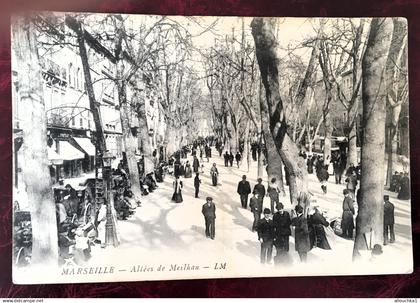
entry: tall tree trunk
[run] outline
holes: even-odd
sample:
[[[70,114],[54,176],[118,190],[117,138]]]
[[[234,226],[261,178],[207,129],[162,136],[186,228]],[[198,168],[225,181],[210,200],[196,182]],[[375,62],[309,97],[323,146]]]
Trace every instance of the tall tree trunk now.
[[[146,173],[154,171],[153,151],[150,142],[146,113],[145,108],[144,100],[138,100],[137,112],[139,127],[139,131],[138,136],[140,140],[143,151],[144,157],[144,168]],[[158,147],[157,152],[158,153],[160,152]],[[157,158],[159,159],[159,154],[157,154]]]
[[[247,169],[247,172],[249,172],[250,164],[250,146],[249,139],[250,125],[250,121],[248,118],[246,125],[244,141],[244,147],[242,155],[242,166],[245,165],[246,165]]]
[[[356,121],[352,122],[354,123],[350,123],[349,131],[347,135],[347,140],[349,145],[349,149],[347,155],[347,167],[351,166],[349,165],[354,163],[355,167],[358,163],[357,160],[357,136]],[[357,103],[357,102],[358,101],[354,102]]]
[[[272,178],[276,178],[276,183],[283,196],[285,196],[285,192],[283,178],[283,164],[280,156],[278,152],[274,141],[270,132],[268,132],[265,137],[265,144],[267,152],[267,159],[268,165],[267,169],[268,179],[270,183]]]
[[[46,143],[47,137],[47,120],[44,101],[43,88],[43,80],[40,69],[38,50],[34,25],[28,16],[24,17],[16,17],[12,23],[13,47],[15,58],[13,62],[14,68],[18,73],[18,89],[20,100],[16,101],[20,103],[20,124],[23,131],[23,143],[20,149],[20,161],[23,179],[28,198],[31,218],[32,236],[32,257],[31,261],[34,266],[58,266],[58,244],[56,218],[56,209],[50,185],[50,178],[48,166],[47,147]]]
[[[130,125],[131,111],[130,105],[127,99],[127,95],[126,84],[125,80],[123,76],[123,67],[121,59],[117,65],[117,79],[119,79],[117,83],[118,95],[119,99],[120,111],[120,115],[122,134],[123,144],[125,151],[129,173],[129,176],[131,184],[131,189],[134,195],[140,198],[141,194],[139,174],[137,163],[136,155],[136,151],[138,146],[138,142],[137,138],[133,136]]]
[[[325,133],[324,134],[324,150],[323,152],[324,164],[329,164],[331,159],[331,138],[333,130],[333,128],[331,118],[330,110],[328,108],[323,110],[323,121]],[[315,133],[314,136],[316,136]]]
[[[365,250],[376,244],[383,245],[383,205],[384,177],[385,128],[386,108],[386,89],[384,86],[384,74],[386,62],[389,51],[393,26],[392,20],[387,18],[373,18],[371,25],[371,29],[362,63],[363,128],[364,126],[362,149],[362,170],[359,205],[356,223],[356,236],[353,255],[354,259],[358,258],[360,250]]]
[[[272,135],[278,151],[289,174],[289,184],[291,203],[294,205],[298,204],[298,198],[300,194],[307,193],[307,172],[303,158],[298,156],[299,151],[297,146],[290,138],[287,133],[287,127],[282,100],[280,96],[279,89],[278,66],[279,60],[276,49],[277,43],[274,33],[275,24],[274,19],[266,18],[254,18],[251,24],[254,39],[256,47],[256,55],[258,60],[262,81],[265,88],[266,96],[266,101],[270,115],[270,131]],[[305,74],[305,79],[308,75],[309,74]]]

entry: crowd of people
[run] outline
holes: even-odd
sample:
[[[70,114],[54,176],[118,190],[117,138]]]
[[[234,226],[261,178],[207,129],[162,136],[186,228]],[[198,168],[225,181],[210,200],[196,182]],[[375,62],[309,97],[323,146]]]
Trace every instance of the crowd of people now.
[[[253,215],[253,221],[250,231],[258,233],[258,239],[261,243],[261,252],[260,257],[261,263],[269,263],[273,260],[275,264],[284,264],[290,262],[289,249],[289,238],[294,230],[295,250],[298,254],[302,262],[306,262],[308,252],[315,247],[327,250],[331,249],[325,229],[331,227],[336,234],[348,239],[354,240],[354,222],[357,211],[357,190],[361,175],[361,165],[355,166],[351,163],[346,170],[346,164],[345,155],[333,151],[331,159],[324,160],[321,155],[308,155],[304,152],[298,154],[306,160],[308,173],[311,174],[315,173],[321,184],[321,188],[324,194],[328,194],[327,187],[329,176],[329,165],[332,165],[336,184],[342,184],[343,179],[346,187],[343,189],[342,216],[329,222],[323,211],[317,206],[304,209],[300,204],[289,212],[280,201],[280,191],[275,178],[271,179],[266,188],[262,179],[258,178],[257,183],[252,187],[245,174],[236,186],[241,207],[245,209],[249,208]],[[395,241],[394,226],[394,206],[389,200],[389,196],[384,196],[384,246]],[[205,220],[205,236],[214,240],[215,232],[216,208],[212,197],[207,197],[202,209]],[[206,155],[211,156],[211,144],[203,142],[203,148],[194,146],[183,149],[190,150],[193,157],[193,167],[196,174],[194,179],[195,197],[199,199],[199,188],[202,183],[200,176],[203,170],[194,150],[199,149],[210,150]],[[182,191],[183,185],[178,176],[191,177],[188,172],[189,162],[185,161],[183,169],[174,168],[175,175],[173,201],[182,202]],[[223,146],[216,141],[216,148],[222,158],[225,167],[233,167],[234,160],[239,168],[242,157],[240,150],[235,154],[228,150],[223,151]],[[210,168],[211,186],[218,186],[219,172],[216,163],[213,163]],[[394,177],[395,189],[401,191],[407,181],[405,173],[398,177]],[[269,207],[263,208],[265,196],[269,199]],[[256,155],[259,151],[256,143],[254,147]],[[273,248],[277,250],[273,259]],[[177,164],[177,158],[173,163]]]

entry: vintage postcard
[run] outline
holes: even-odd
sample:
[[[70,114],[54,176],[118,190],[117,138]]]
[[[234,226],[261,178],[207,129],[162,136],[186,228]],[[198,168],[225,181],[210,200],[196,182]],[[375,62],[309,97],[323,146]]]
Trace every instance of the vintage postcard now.
[[[389,274],[411,273],[413,267],[411,222],[407,44],[407,20],[402,18],[299,18],[197,17],[49,12],[33,12],[12,17],[13,163],[13,282],[20,284],[253,277]]]

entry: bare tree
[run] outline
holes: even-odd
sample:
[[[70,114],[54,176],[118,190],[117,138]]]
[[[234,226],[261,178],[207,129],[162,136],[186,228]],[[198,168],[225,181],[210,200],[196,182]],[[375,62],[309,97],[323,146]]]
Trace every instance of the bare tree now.
[[[32,20],[27,16],[20,16],[13,20],[12,24],[14,67],[18,72],[18,89],[21,114],[21,126],[23,130],[23,143],[20,149],[23,180],[28,197],[31,217],[32,237],[32,265],[41,266],[49,265],[56,266],[58,262],[58,244],[56,218],[55,205],[50,184],[50,179],[48,166],[47,147],[45,143],[47,139],[47,124],[45,107],[43,95],[43,85],[39,61],[38,48],[38,43],[35,36],[35,28]]]
[[[393,28],[393,23],[391,19],[385,18],[374,18],[371,23],[371,27],[366,49],[362,62],[362,75],[363,123],[362,164],[362,170],[360,192],[358,202],[358,212],[356,222],[356,235],[353,256],[357,260],[361,250],[367,250],[375,244],[383,244],[383,204],[385,153],[385,141],[386,91],[385,68],[390,47]]]

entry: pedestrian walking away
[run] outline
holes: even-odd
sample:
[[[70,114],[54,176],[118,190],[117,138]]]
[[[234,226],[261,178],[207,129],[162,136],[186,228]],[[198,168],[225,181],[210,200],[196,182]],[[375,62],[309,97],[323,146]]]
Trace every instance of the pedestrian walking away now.
[[[237,192],[240,196],[241,206],[246,209],[247,208],[248,198],[249,194],[251,193],[251,189],[250,184],[246,179],[246,175],[242,175],[242,180],[238,183]]]
[[[394,223],[395,219],[394,218],[394,205],[389,200],[389,195],[384,195],[384,245],[386,245],[389,243],[393,243],[395,242]]]
[[[202,207],[202,213],[204,217],[205,221],[205,233],[207,238],[215,239],[215,226],[216,212],[216,208],[212,197],[208,197],[206,198],[206,202]]]
[[[254,187],[254,191],[258,193],[258,195],[259,203],[261,204],[261,208],[262,208],[263,202],[264,197],[266,193],[265,187],[262,183],[262,179],[260,178],[258,178],[257,182],[258,182]]]
[[[270,184],[268,185],[267,192],[267,196],[270,197],[270,207],[271,213],[275,214],[274,213],[274,209],[277,205],[279,202],[279,195],[280,191],[276,182],[277,180],[276,178],[272,178]]]
[[[255,232],[257,229],[258,222],[261,218],[262,208],[262,202],[261,204],[258,196],[260,195],[255,191],[253,193],[253,197],[251,197],[250,202],[250,209],[254,216],[254,219],[252,227],[252,232]]]
[[[295,250],[298,252],[301,262],[306,262],[307,258],[307,254],[310,250],[310,246],[309,231],[307,221],[303,213],[303,207],[298,204],[295,208],[296,217],[292,218],[292,224],[295,228]]]

